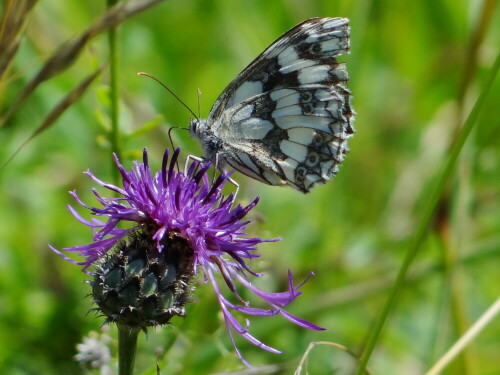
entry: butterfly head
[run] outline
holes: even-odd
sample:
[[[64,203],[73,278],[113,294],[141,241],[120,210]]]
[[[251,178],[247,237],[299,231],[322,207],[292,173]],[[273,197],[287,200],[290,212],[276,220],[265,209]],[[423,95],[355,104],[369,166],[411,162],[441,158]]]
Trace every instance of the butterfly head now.
[[[202,144],[203,145],[205,139],[210,138],[208,137],[213,136],[212,132],[211,132],[206,120],[195,118],[190,121],[189,129],[190,135],[190,136],[195,138],[199,140]]]
[[[199,138],[198,131],[199,126],[202,121],[201,119],[195,118],[190,121],[189,130],[191,136],[194,137]]]
[[[190,123],[189,129],[191,137],[198,139],[205,153],[205,158],[213,162],[215,161],[215,156],[221,152],[223,146],[221,139],[215,136],[208,125],[206,120],[198,119],[193,119]]]

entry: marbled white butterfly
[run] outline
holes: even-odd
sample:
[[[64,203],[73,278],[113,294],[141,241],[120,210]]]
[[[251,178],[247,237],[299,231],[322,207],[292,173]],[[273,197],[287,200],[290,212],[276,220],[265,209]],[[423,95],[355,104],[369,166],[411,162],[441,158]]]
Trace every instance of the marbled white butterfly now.
[[[350,91],[343,86],[348,80],[345,64],[337,62],[336,57],[349,52],[349,27],[347,18],[312,18],[294,27],[274,42],[239,74],[220,95],[206,120],[193,119],[190,124],[190,134],[199,140],[204,150],[206,159],[213,161],[220,169],[229,166],[248,176],[271,185],[289,185],[306,194],[317,183],[324,183],[338,172],[338,167],[348,149],[347,140],[354,132],[352,125],[354,114],[350,105]]]

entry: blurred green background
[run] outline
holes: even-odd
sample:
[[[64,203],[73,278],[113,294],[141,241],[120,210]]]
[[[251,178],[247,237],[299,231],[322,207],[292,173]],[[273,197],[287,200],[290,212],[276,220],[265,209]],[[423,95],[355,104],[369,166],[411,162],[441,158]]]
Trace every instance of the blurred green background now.
[[[288,268],[299,282],[312,270],[316,274],[303,288],[304,294],[286,310],[328,329],[323,332],[306,331],[279,317],[251,319],[251,333],[285,353],[275,356],[237,338],[238,347],[259,373],[292,374],[311,341],[335,342],[358,354],[390,288],[422,214],[422,210],[451,145],[486,79],[500,46],[500,13],[496,1],[434,0],[407,1],[331,0],[167,0],[125,21],[119,28],[117,43],[121,146],[125,164],[139,156],[143,147],[149,148],[151,165],[159,167],[170,126],[188,126],[189,113],[155,82],[135,74],[143,70],[159,78],[196,112],[200,88],[201,115],[206,116],[219,93],[261,51],[288,29],[310,17],[348,17],[351,21],[351,54],[340,59],[348,64],[357,132],[350,144],[351,151],[336,178],[306,196],[287,188],[270,187],[236,174],[241,187],[238,199],[247,203],[259,194],[261,201],[253,213],[249,234],[267,238],[282,236],[283,241],[260,247],[264,257],[252,263],[253,269],[266,275],[255,283],[272,292],[286,289]],[[89,243],[91,233],[74,219],[64,206],[73,202],[67,191],[76,189],[85,202],[93,205],[92,182],[81,172],[88,168],[105,181],[113,180],[109,141],[109,70],[105,70],[80,100],[70,106],[59,119],[30,141],[0,173],[0,374],[86,374],[73,359],[77,345],[90,330],[98,331],[103,319],[87,312],[92,308],[86,274],[49,251],[48,242],[58,248]],[[500,293],[500,83],[496,79],[472,134],[465,147],[406,284],[369,364],[372,374],[423,374],[498,297]],[[188,318],[140,336],[137,373],[155,374],[157,353],[162,374],[208,374],[243,369],[230,345],[212,288],[199,282],[195,302],[188,307]],[[0,79],[0,114],[5,114],[48,58],[67,40],[80,34],[106,10],[105,1],[86,2],[45,0],[34,5],[19,36],[21,42],[11,64]],[[40,85],[0,128],[0,164],[4,163],[44,120],[57,102],[98,67],[108,63],[108,38],[104,32],[87,43],[75,63]],[[446,369],[445,374],[500,374],[500,326],[498,318]],[[355,361],[343,351],[331,346],[319,346],[309,355],[309,374],[351,374]],[[174,142],[190,154],[201,155],[201,147],[182,130],[174,131]],[[3,0],[1,33],[6,33],[6,16],[15,1]],[[116,339],[114,327],[109,334]]]

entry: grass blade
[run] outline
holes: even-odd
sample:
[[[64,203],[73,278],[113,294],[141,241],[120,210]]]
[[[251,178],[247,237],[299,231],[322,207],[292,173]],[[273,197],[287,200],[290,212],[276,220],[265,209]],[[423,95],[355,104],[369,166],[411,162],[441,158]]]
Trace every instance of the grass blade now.
[[[439,375],[445,367],[455,358],[459,355],[462,350],[496,317],[500,314],[500,297],[493,304],[476,322],[440,359],[425,375]]]
[[[16,53],[20,42],[19,35],[25,23],[26,18],[33,7],[36,4],[37,0],[26,0],[22,1],[14,0],[9,0],[4,3],[4,10],[2,19],[0,25],[0,77],[4,76],[3,75]]]
[[[480,111],[498,72],[500,65],[500,54],[499,52],[491,69],[490,73],[478,98],[458,136],[456,143],[452,147],[448,158],[444,165],[431,195],[426,202],[427,203],[423,210],[422,218],[411,243],[410,244],[402,265],[387,299],[370,333],[364,350],[361,356],[360,362],[355,375],[362,375],[364,371],[387,320],[390,313],[396,304],[397,298],[406,278],[409,268],[418,252],[423,241],[430,223],[440,199],[444,188],[453,171],[460,153],[475,124]]]
[[[35,90],[40,84],[56,75],[61,73],[75,62],[80,53],[89,41],[96,36],[118,25],[127,19],[144,10],[147,9],[164,0],[138,0],[128,2],[120,3],[107,11],[101,17],[82,33],[78,36],[69,40],[62,44],[52,56],[48,59],[40,70],[36,75],[24,88],[0,120],[0,128],[3,127],[12,114],[18,110],[24,102]]]

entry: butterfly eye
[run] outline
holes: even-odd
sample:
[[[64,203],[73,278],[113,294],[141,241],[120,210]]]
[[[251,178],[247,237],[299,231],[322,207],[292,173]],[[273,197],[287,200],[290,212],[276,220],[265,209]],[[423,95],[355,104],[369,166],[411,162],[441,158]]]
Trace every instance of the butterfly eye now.
[[[312,94],[310,92],[306,91],[300,94],[300,99],[301,103],[305,103],[311,101],[312,97]]]
[[[300,183],[301,183],[304,181],[307,170],[303,165],[299,165],[295,170],[295,180]]]
[[[315,43],[310,46],[310,52],[313,54],[318,54],[322,52],[322,49],[320,44],[319,43]]]
[[[318,154],[314,152],[310,152],[308,156],[306,161],[307,165],[311,167],[316,165],[318,163],[319,159]]]
[[[316,134],[313,139],[312,142],[313,145],[321,145],[324,141],[324,140],[321,134]]]
[[[190,129],[192,133],[196,133],[198,124],[198,120],[193,120],[190,125]]]
[[[308,115],[312,113],[313,111],[313,106],[310,104],[304,104],[302,108],[302,112],[304,115]]]

